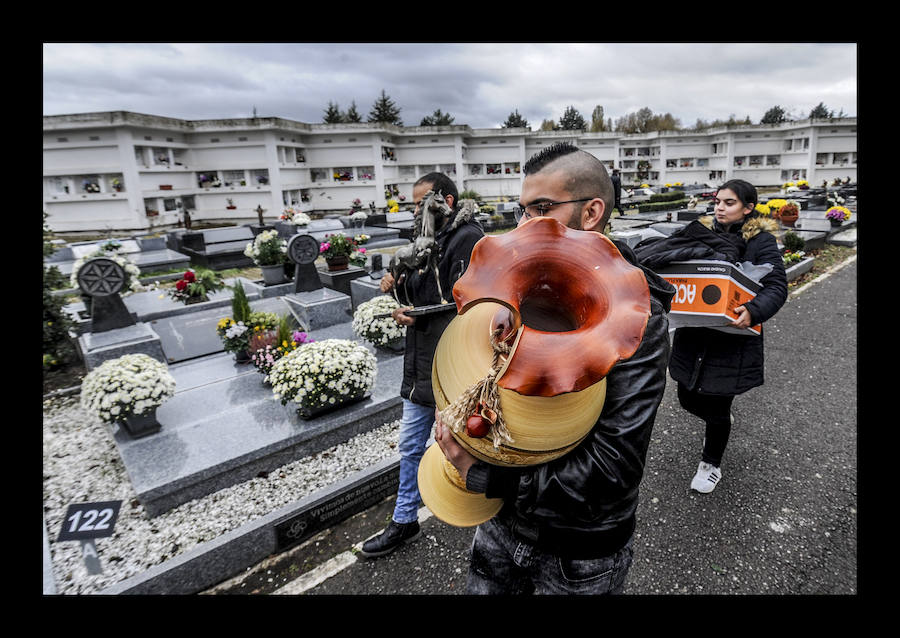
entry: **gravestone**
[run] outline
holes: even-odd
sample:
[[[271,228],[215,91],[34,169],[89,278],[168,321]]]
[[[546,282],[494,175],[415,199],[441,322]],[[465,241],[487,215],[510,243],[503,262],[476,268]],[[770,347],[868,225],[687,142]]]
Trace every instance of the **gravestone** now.
[[[145,324],[136,322],[119,295],[125,284],[126,276],[124,268],[114,261],[106,258],[94,258],[86,262],[80,269],[77,276],[78,285],[82,292],[91,298],[92,311],[89,330],[78,337],[77,343],[87,370],[93,369],[104,361],[128,354],[143,353],[165,362],[159,337]]]
[[[293,293],[297,293],[321,289],[323,285],[319,277],[315,262],[319,255],[319,242],[309,235],[303,234],[296,234],[289,239],[287,245],[287,253],[289,260],[295,264]]]
[[[113,260],[105,258],[93,258],[84,263],[77,274],[77,281],[82,294],[90,297],[92,305],[90,331],[96,333],[123,327],[134,325],[136,322],[122,300],[120,294],[126,284],[126,273],[123,267]]]

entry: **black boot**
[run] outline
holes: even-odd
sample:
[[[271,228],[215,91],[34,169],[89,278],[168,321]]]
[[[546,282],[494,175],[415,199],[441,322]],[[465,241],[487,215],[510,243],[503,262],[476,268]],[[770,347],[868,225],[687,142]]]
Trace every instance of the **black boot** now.
[[[362,556],[367,558],[378,557],[390,553],[406,541],[412,540],[420,535],[420,527],[418,521],[414,521],[410,523],[401,524],[391,520],[389,524],[382,533],[364,543],[360,552]]]

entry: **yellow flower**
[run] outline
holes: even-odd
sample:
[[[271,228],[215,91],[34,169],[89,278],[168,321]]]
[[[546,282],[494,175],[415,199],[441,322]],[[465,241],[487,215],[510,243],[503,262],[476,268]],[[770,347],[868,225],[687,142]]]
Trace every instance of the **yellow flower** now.
[[[283,340],[282,343],[282,347],[285,347],[286,349],[287,345],[288,345],[286,340]]]
[[[765,216],[769,216],[771,212],[769,206],[761,203],[758,203],[754,209],[761,215]]]

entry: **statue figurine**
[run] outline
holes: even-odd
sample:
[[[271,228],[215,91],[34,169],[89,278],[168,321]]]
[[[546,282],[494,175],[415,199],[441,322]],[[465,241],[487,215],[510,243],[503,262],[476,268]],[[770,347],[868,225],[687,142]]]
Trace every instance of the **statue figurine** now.
[[[263,217],[264,209],[260,206],[262,205],[258,205],[256,211],[258,215],[259,225],[263,227]]]
[[[438,285],[439,293],[443,299],[438,273],[438,254],[435,236],[453,214],[453,210],[448,205],[440,191],[436,192],[432,190],[424,197],[414,223],[413,239],[411,243],[398,249],[391,258],[389,269],[398,285],[405,277],[407,271],[416,270],[423,273],[426,269],[433,272]],[[395,295],[397,286],[394,286]]]
[[[192,222],[190,214],[188,210],[184,208],[183,218],[184,216],[184,226],[186,230],[190,231],[191,229]]]

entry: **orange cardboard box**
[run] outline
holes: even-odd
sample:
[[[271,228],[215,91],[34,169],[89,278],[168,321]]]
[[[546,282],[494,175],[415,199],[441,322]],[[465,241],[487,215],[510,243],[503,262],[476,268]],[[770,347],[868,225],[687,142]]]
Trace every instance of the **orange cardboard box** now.
[[[759,283],[749,278],[738,268],[729,262],[712,260],[689,260],[671,263],[657,269],[657,273],[675,287],[676,293],[673,299],[669,316],[670,328],[689,327],[707,327],[747,335],[761,335],[761,325],[756,325],[744,329],[736,328],[731,325],[737,316],[733,309],[753,299],[762,287]]]

